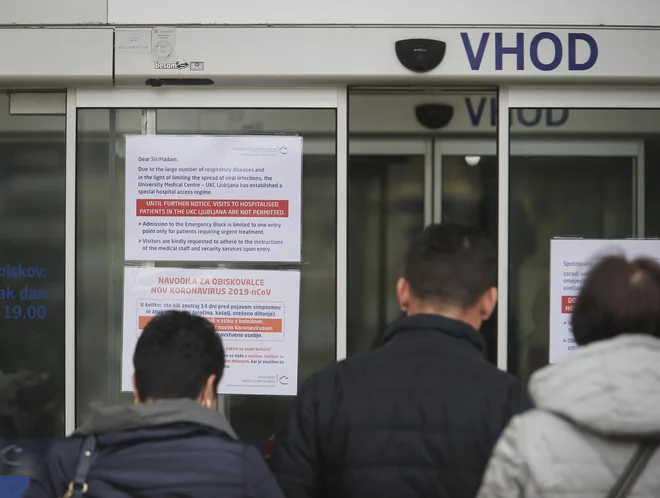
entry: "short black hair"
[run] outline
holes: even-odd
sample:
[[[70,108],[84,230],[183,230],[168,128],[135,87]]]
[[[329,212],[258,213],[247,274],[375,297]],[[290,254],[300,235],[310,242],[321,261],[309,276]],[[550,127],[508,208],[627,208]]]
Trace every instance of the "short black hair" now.
[[[419,299],[444,303],[467,308],[475,304],[488,289],[497,286],[497,255],[494,246],[488,237],[478,228],[454,223],[431,224],[412,240],[408,252],[404,277],[409,283],[412,294]]]
[[[212,374],[216,374],[216,390],[225,366],[224,350],[221,339],[212,324],[205,318],[181,311],[169,311],[155,317],[146,325],[137,342],[133,358],[136,388],[141,401],[149,399],[171,399],[182,398],[197,399],[202,391],[207,380]]]
[[[660,337],[660,267],[653,259],[641,258],[630,261],[621,255],[610,255],[602,259],[591,268],[577,298],[572,317],[573,334],[578,345],[583,345],[625,334],[645,334]]]

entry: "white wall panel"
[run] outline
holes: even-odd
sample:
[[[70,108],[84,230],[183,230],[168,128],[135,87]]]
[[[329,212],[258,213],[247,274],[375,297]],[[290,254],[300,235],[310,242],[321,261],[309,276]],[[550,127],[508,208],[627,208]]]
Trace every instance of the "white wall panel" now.
[[[64,29],[58,28],[34,29],[0,29],[0,87],[35,86],[45,87],[93,84],[112,84],[113,31],[109,28],[97,28]]]
[[[107,0],[0,0],[0,25],[20,24],[25,25],[72,24],[99,24],[107,22]]]
[[[117,85],[144,84],[147,78],[171,77],[188,78],[208,77],[221,84],[250,82],[254,84],[303,82],[316,83],[380,84],[387,78],[389,84],[500,84],[504,82],[529,82],[550,84],[579,82],[616,82],[645,84],[660,81],[660,65],[648,63],[656,58],[656,47],[660,46],[660,30],[535,29],[429,28],[265,27],[223,28],[224,27],[176,28],[167,54],[172,58],[167,64],[155,63],[150,44],[147,51],[141,47],[149,43],[149,36],[138,33],[126,37],[146,41],[117,51],[115,62]],[[416,37],[440,39],[448,44],[446,54],[440,66],[426,74],[419,75],[406,70],[397,60],[393,46],[397,40]]]
[[[660,3],[656,0],[632,0],[628,2],[620,0],[461,0],[314,0],[258,0],[226,2],[215,0],[108,0],[108,19],[110,23],[123,24],[301,24],[366,24],[473,25],[536,25],[645,26],[660,25]]]

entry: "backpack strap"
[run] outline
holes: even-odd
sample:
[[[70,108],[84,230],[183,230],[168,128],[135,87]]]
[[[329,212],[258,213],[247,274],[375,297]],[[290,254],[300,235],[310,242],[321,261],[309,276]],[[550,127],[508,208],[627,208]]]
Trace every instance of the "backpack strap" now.
[[[641,443],[626,466],[614,485],[608,493],[607,498],[624,498],[629,495],[638,479],[645,469],[659,445],[659,441],[646,441]]]
[[[82,446],[76,471],[74,478],[71,482],[63,498],[83,498],[83,495],[88,491],[87,476],[96,454],[95,453],[97,441],[95,436],[89,435],[84,441]]]

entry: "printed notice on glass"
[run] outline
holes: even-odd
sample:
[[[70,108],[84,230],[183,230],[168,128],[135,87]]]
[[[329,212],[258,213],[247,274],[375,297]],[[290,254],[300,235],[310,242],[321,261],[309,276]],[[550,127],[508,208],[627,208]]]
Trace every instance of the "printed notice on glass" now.
[[[133,355],[137,341],[143,329],[156,316],[169,310],[181,310],[204,317],[213,323],[224,344],[226,363],[224,374],[219,386],[219,394],[270,395],[295,395],[297,390],[300,272],[296,270],[216,270],[126,267],[125,272],[122,371],[122,391],[132,391]]]
[[[551,242],[550,283],[550,348],[549,357],[550,363],[557,363],[569,356],[571,352],[577,348],[572,331],[572,313],[583,283],[591,267],[603,257],[612,254],[624,255],[630,259],[641,257],[647,257],[660,262],[660,241],[651,239],[643,240],[609,240],[555,239]]]
[[[150,135],[126,137],[125,260],[139,261],[301,262],[302,137],[280,136],[183,136]]]

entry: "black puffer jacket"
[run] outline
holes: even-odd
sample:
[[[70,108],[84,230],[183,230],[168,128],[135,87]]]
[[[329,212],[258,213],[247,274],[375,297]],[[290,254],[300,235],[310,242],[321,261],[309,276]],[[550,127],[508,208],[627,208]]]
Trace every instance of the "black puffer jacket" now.
[[[381,347],[338,363],[312,376],[301,389],[286,428],[276,439],[271,466],[287,498],[432,498],[473,498],[477,492],[493,446],[512,416],[531,407],[526,388],[520,381],[485,361],[483,340],[478,332],[466,324],[435,315],[416,315],[396,322]]]

